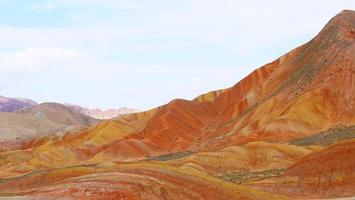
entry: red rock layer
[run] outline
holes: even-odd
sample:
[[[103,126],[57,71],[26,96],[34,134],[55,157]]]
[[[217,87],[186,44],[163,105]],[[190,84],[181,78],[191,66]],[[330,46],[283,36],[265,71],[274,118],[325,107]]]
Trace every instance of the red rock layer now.
[[[354,38],[355,16],[354,11],[343,11],[329,22],[323,30],[313,40],[255,71],[231,88],[206,94],[196,98],[192,101],[180,100],[175,100],[166,105],[160,107],[144,129],[113,142],[100,149],[107,155],[130,154],[122,157],[138,157],[182,151],[198,151],[204,149],[219,149],[229,145],[243,144],[248,142],[261,140],[285,142],[319,132],[340,125],[353,125],[355,121],[354,115],[355,111],[354,62],[353,56],[355,48]]]

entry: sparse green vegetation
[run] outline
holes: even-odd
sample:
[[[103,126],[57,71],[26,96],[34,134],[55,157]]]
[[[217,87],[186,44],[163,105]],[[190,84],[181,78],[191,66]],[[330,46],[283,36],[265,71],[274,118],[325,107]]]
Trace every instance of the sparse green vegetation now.
[[[189,151],[185,151],[187,152],[179,152],[167,154],[162,155],[158,156],[150,157],[146,160],[149,160],[164,161],[178,159],[192,155],[195,152]]]
[[[284,168],[276,168],[278,169],[273,169],[262,171],[241,171],[233,173],[227,174],[223,174],[223,175],[218,178],[220,178],[227,181],[233,182],[239,184],[247,183],[248,182],[257,181],[265,179],[275,177],[280,176],[287,170]]]
[[[311,136],[292,141],[290,144],[295,145],[301,146],[314,145],[318,145],[327,146],[342,140],[350,139],[355,138],[355,128],[354,126],[352,127],[338,128],[334,128]]]

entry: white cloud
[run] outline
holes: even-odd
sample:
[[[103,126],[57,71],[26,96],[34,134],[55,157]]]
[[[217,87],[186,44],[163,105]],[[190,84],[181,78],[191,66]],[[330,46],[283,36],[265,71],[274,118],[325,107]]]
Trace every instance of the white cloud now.
[[[153,38],[173,38],[184,37],[191,38],[203,44],[212,45],[217,45],[240,56],[250,54],[261,46],[271,45],[277,42],[283,42],[300,38],[304,40],[316,34],[329,19],[343,9],[355,9],[355,3],[351,0],[329,1],[331,0],[314,1],[304,0],[296,1],[274,0],[251,0],[247,1],[227,0],[191,0],[171,1],[179,5],[168,7],[163,9],[152,6],[150,1],[128,0],[85,0],[45,0],[33,6],[45,9],[52,9],[62,6],[66,6],[71,8],[66,14],[74,20],[90,21],[90,25],[83,28],[70,27],[52,31],[56,38],[64,40],[63,44],[69,41],[82,45],[89,40],[94,45],[98,45],[105,48],[111,48],[109,42],[120,42],[138,38],[142,40]],[[128,13],[137,8],[142,9],[142,14],[136,13],[126,14],[119,11],[108,19],[90,11],[77,9],[83,7],[93,8],[100,7],[104,13],[106,7],[112,9],[127,9]],[[39,42],[49,37],[45,31],[35,30],[41,33]],[[138,48],[151,51],[151,46],[146,47],[142,45]]]
[[[6,89],[10,92],[22,87],[25,94],[14,94],[14,96],[45,96],[44,92],[27,85],[30,81],[38,87],[47,88],[47,96],[56,100],[65,97],[64,90],[72,90],[72,97],[66,97],[66,102],[78,99],[83,103],[88,102],[89,106],[101,105],[106,100],[106,106],[121,104],[147,108],[161,103],[175,97],[190,98],[208,90],[231,86],[252,70],[281,55],[281,53],[305,42],[315,35],[331,17],[344,9],[355,9],[355,2],[351,0],[301,0],[297,1],[285,0],[250,0],[246,1],[234,0],[154,0],[150,1],[136,0],[41,0],[32,6],[32,11],[49,16],[49,26],[38,25],[33,21],[25,26],[0,26],[0,53],[0,67],[0,71],[17,72],[38,71],[35,75],[28,76],[24,72],[6,77],[2,72],[2,84],[7,83]],[[62,21],[56,26],[57,18]],[[25,75],[27,81],[21,81]],[[16,52],[9,52],[15,48]],[[24,24],[25,19],[19,24]],[[156,61],[162,58],[162,62]]]
[[[15,72],[22,72],[37,71],[42,69],[45,67],[51,67],[51,65],[58,65],[63,64],[67,62],[71,62],[85,56],[86,55],[76,50],[71,49],[55,48],[27,48],[29,49],[20,50],[16,52],[12,53],[6,53],[0,54],[0,70],[4,71]]]
[[[35,4],[33,8],[44,9],[53,9],[59,6],[67,6],[72,8],[66,11],[66,16],[70,16],[80,24],[80,20],[88,20],[90,25],[43,29],[4,27],[0,28],[0,41],[3,46],[11,41],[10,45],[14,46],[23,44],[41,46],[46,45],[55,46],[62,45],[67,49],[69,45],[84,46],[90,45],[94,48],[120,48],[109,46],[113,43],[137,39],[143,40],[153,38],[177,38],[181,37],[190,38],[204,44],[220,46],[239,55],[252,52],[257,48],[264,45],[270,45],[276,42],[284,42],[291,39],[308,38],[317,33],[320,29],[330,18],[343,9],[355,8],[355,3],[349,0],[333,1],[310,1],[258,0],[243,1],[229,0],[185,0],[177,1],[182,5],[163,9],[150,6],[151,2],[135,0],[85,0],[46,0]],[[87,10],[80,10],[81,7],[95,8],[97,6],[106,6],[111,9],[125,7],[129,11],[123,13],[118,10],[115,15],[106,18]],[[129,12],[140,6],[144,12],[139,13]],[[148,53],[151,49],[151,45],[143,47],[143,43],[138,49],[147,49]],[[105,8],[100,7],[101,12],[106,12]],[[318,6],[320,2],[323,6]]]

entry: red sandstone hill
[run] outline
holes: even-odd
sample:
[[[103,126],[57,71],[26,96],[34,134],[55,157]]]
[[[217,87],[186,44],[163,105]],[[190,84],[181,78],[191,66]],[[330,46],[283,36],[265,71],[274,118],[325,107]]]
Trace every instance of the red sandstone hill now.
[[[354,183],[355,179],[355,174],[353,173],[355,168],[355,140],[350,140],[341,142],[331,146],[323,150],[310,155],[306,156],[296,163],[289,168],[285,175],[288,176],[307,177],[311,177],[317,179],[323,177],[330,177],[330,181],[334,181],[334,183],[345,184],[350,182]]]
[[[271,191],[296,198],[301,196],[311,198],[330,198],[351,197],[355,195],[354,191],[355,185],[355,176],[354,172],[355,166],[355,139],[350,139],[330,146],[324,149],[317,151],[305,156],[289,167],[283,175],[275,178],[276,179],[265,180],[250,184],[256,188],[266,191]]]
[[[331,20],[316,37],[309,42],[295,49],[274,61],[256,70],[231,88],[212,92],[202,95],[191,101],[178,99],[151,111],[128,115],[115,120],[105,122],[73,138],[77,141],[70,150],[84,153],[87,158],[93,157],[111,161],[125,159],[129,160],[184,151],[212,151],[233,145],[240,145],[254,141],[287,142],[306,137],[339,126],[351,127],[355,125],[354,74],[354,52],[355,46],[354,39],[355,15],[354,11],[343,11]],[[66,143],[65,139],[59,143]]]
[[[276,60],[258,69],[232,87],[202,95],[191,101],[182,100],[178,99],[158,108],[145,127],[138,131],[110,143],[98,150],[112,158],[123,152],[127,152],[127,148],[131,149],[129,156],[121,155],[125,157],[135,157],[146,156],[183,151],[195,151],[219,149],[231,145],[236,145],[259,140],[277,142],[287,142],[304,137],[339,126],[353,126],[355,122],[354,78],[355,68],[354,58],[355,44],[355,15],[354,11],[343,11],[331,20],[316,37],[306,44],[295,49]]]
[[[355,12],[346,10],[333,18],[312,40],[258,69],[230,88],[204,94],[191,101],[178,99],[152,110],[123,116],[113,120],[108,120],[86,130],[54,139],[49,139],[40,145],[28,150],[4,152],[0,154],[0,190],[0,194],[23,195],[45,198],[50,197],[65,197],[77,199],[87,198],[158,199],[283,199],[287,196],[276,196],[271,194],[284,194],[294,198],[301,198],[305,194],[293,191],[292,177],[297,178],[297,172],[304,172],[304,177],[308,177],[309,173],[323,169],[336,169],[330,159],[336,158],[337,166],[345,166],[338,169],[352,169],[353,152],[351,142],[345,142],[326,147],[312,145],[313,138],[336,137],[332,142],[354,137],[355,113],[354,55],[355,49]],[[278,186],[278,180],[287,181],[282,183],[292,192],[284,192],[283,188],[271,187],[263,188],[264,181],[271,181],[270,186]],[[327,196],[336,197],[345,195],[318,194],[317,198]],[[355,195],[351,190],[345,190],[347,196]],[[290,144],[308,144],[301,147]],[[337,170],[341,173],[349,173],[348,171]]]

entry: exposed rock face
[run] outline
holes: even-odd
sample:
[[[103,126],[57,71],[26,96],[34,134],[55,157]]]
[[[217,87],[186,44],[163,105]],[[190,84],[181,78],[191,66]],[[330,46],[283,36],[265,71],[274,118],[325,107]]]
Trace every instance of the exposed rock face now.
[[[78,199],[86,198],[99,199],[261,199],[333,198],[355,196],[354,171],[354,141],[348,138],[355,137],[354,129],[355,123],[355,85],[354,81],[355,65],[355,11],[343,11],[332,19],[314,39],[255,71],[232,87],[204,94],[191,101],[178,99],[160,107],[144,112],[130,114],[111,120],[104,121],[89,129],[45,141],[29,150],[9,151],[0,154],[0,177],[4,178],[0,183],[0,194],[16,194],[36,198],[60,197]],[[315,145],[314,137],[337,137],[333,139],[324,139],[323,146]],[[333,183],[336,189],[330,189]]]
[[[316,37],[306,44],[293,50],[280,58],[256,70],[233,87],[201,95],[192,101],[178,99],[158,108],[145,127],[100,149],[102,155],[107,155],[109,159],[135,158],[181,151],[194,151],[217,150],[232,145],[239,145],[254,141],[286,142],[321,132],[337,126],[353,126],[355,122],[355,96],[354,77],[355,69],[354,57],[355,45],[354,41],[355,15],[353,11],[343,11],[329,22],[325,27]]]

